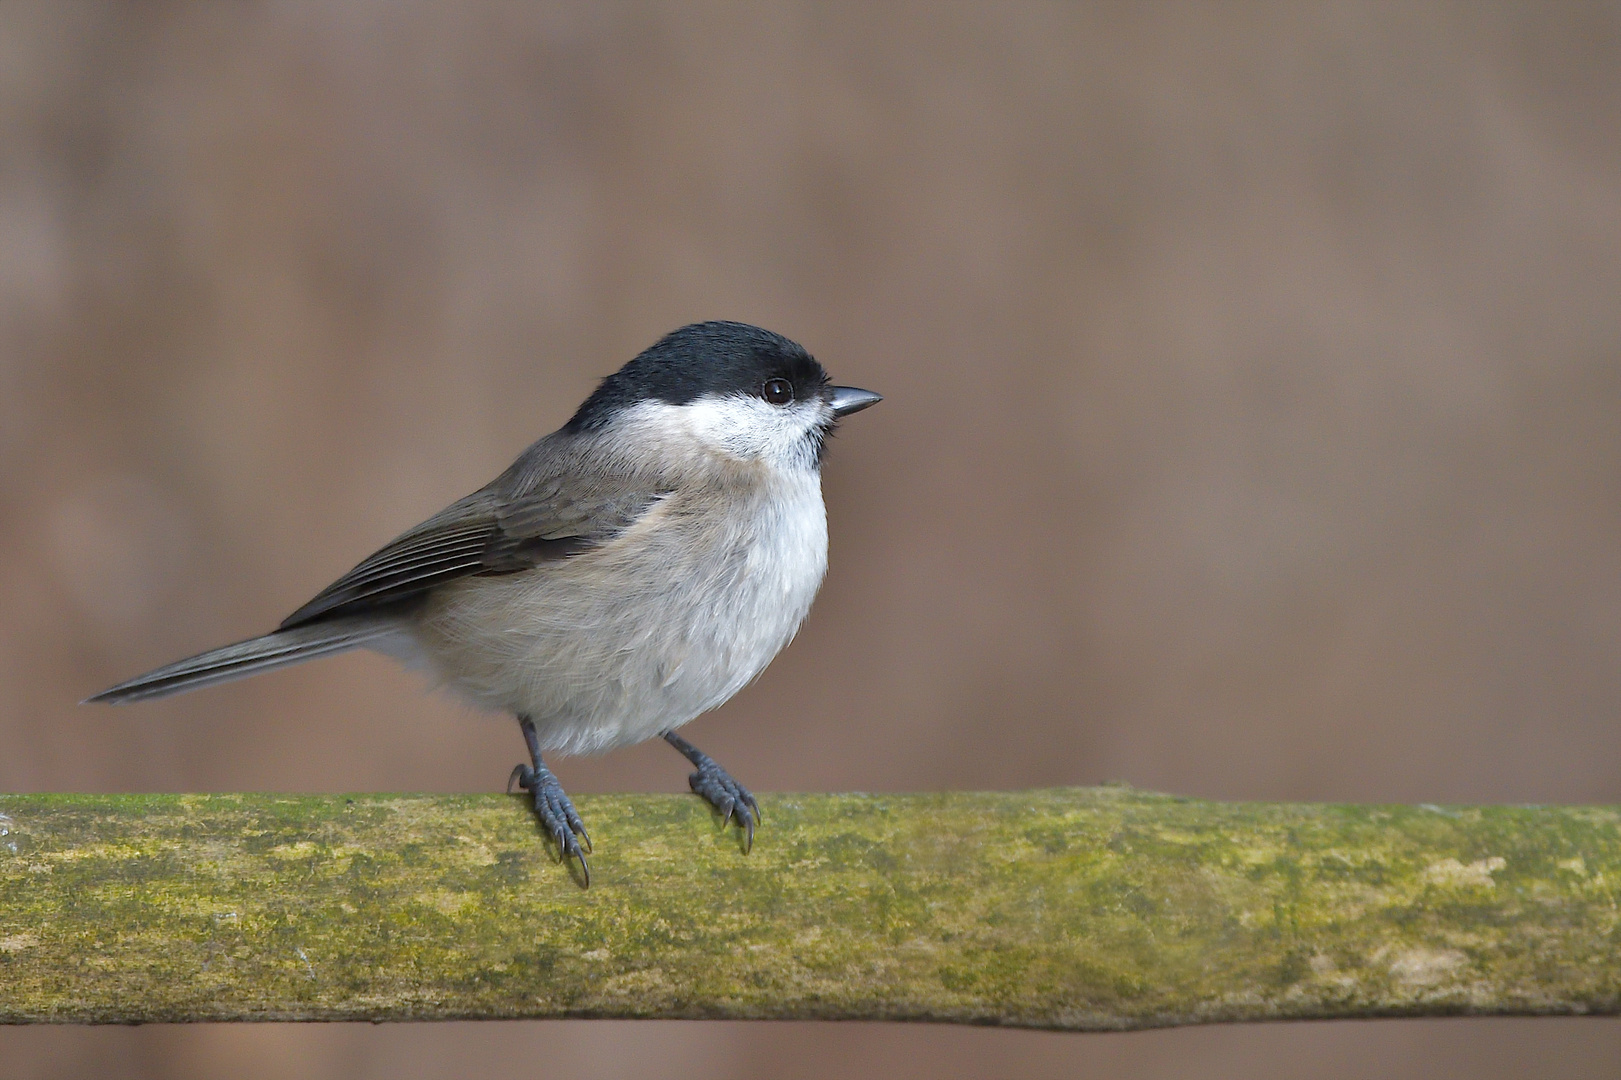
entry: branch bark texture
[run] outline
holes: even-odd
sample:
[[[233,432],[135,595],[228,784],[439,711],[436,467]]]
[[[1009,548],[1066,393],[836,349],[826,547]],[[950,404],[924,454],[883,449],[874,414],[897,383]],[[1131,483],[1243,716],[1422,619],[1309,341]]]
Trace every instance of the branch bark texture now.
[[[588,891],[555,858],[521,799],[495,796],[43,795],[0,797],[0,1023],[597,1017],[917,1020],[1093,1030],[1284,1018],[1621,1012],[1621,811],[1611,808],[1366,806],[1210,803],[1105,787],[992,794],[769,796],[752,854],[693,796],[584,796],[576,799],[597,843]]]

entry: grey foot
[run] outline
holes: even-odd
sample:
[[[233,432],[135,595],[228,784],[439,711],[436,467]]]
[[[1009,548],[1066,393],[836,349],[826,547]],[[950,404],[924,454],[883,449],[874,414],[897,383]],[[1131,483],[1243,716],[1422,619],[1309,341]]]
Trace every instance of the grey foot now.
[[[562,860],[566,862],[571,856],[578,859],[583,875],[584,887],[589,887],[590,873],[585,854],[593,849],[578,812],[556,778],[546,766],[542,758],[537,731],[530,717],[519,715],[518,720],[531,756],[532,766],[520,764],[515,768],[508,781],[509,794],[514,783],[533,794],[535,811],[544,826],[557,842]]]
[[[509,780],[509,792],[514,783],[533,795],[534,810],[545,828],[557,842],[561,856],[565,861],[571,857],[578,859],[584,878],[584,884],[589,887],[590,873],[585,855],[592,850],[591,842],[578,812],[554,775],[543,765],[538,769],[521,764],[516,766]]]
[[[711,804],[720,813],[723,824],[735,820],[745,831],[745,854],[752,849],[752,841],[756,824],[760,819],[760,812],[754,796],[713,759],[671,731],[665,734],[666,741],[684,755],[697,769],[689,775],[689,784],[692,790]]]

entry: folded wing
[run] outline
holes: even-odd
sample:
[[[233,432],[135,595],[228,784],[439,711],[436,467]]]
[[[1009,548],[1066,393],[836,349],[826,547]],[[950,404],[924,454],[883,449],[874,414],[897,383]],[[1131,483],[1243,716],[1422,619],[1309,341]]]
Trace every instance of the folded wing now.
[[[547,561],[565,558],[610,541],[642,515],[664,492],[648,487],[599,479],[588,485],[568,485],[557,479],[525,486],[510,475],[459,501],[399,537],[357,565],[282,622],[283,630],[399,604],[449,580],[472,575],[509,574],[531,569]]]

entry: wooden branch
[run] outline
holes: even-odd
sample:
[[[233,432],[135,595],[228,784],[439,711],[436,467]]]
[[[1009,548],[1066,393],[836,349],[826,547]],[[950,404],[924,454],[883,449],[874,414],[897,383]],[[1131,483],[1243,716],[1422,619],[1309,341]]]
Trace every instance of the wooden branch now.
[[[587,796],[576,799],[597,844],[588,891],[558,863],[520,799],[495,796],[0,796],[0,1021],[389,1020],[520,1017],[638,1017],[921,1020],[1071,1029],[1115,1029],[1239,1020],[1461,1014],[1617,1014],[1621,1001],[1621,812],[1610,808],[1440,807],[1220,804],[1108,788],[999,793],[769,797],[752,854],[692,796]]]

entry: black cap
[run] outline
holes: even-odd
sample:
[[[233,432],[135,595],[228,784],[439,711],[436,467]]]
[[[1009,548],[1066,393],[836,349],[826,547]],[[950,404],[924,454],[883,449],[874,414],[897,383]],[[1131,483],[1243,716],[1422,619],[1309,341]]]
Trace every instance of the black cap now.
[[[655,400],[677,405],[688,404],[703,396],[758,395],[767,381],[780,378],[791,382],[797,401],[823,394],[829,380],[823,368],[802,346],[789,339],[759,327],[739,322],[713,321],[687,325],[667,335],[603,380],[564,428],[572,433],[602,427],[615,413],[638,402]]]

